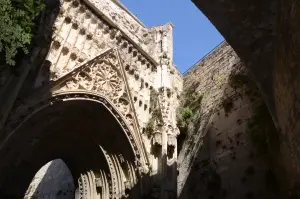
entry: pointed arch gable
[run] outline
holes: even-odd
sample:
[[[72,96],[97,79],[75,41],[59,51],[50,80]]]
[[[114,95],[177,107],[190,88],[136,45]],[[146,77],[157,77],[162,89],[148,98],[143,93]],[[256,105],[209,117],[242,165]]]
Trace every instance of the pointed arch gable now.
[[[46,108],[54,105],[59,103],[63,103],[67,101],[84,100],[91,101],[99,103],[107,109],[116,120],[122,129],[126,136],[131,147],[136,160],[136,166],[138,167],[145,166],[147,158],[143,157],[143,152],[139,146],[139,145],[143,143],[138,143],[134,138],[132,130],[130,126],[122,114],[118,109],[107,97],[93,92],[83,91],[61,91],[56,93],[52,96],[43,98],[29,104],[25,107],[16,110],[15,114],[10,117],[5,126],[4,130],[5,138],[0,145],[0,151],[4,147],[6,143],[18,128],[34,115]]]
[[[133,148],[137,153],[140,158],[141,165],[145,166],[149,163],[148,159],[139,130],[139,126],[133,104],[129,86],[126,79],[125,70],[120,59],[119,54],[117,49],[110,49],[66,73],[60,75],[52,80],[50,84],[50,88],[46,86],[40,89],[27,99],[25,99],[23,104],[15,107],[10,116],[4,129],[4,136],[9,136],[5,139],[8,139],[10,135],[22,122],[24,120],[45,107],[50,105],[59,101],[81,99],[97,101],[107,107],[116,118],[126,133],[126,135],[130,141]],[[0,146],[0,147],[6,142],[4,141]]]

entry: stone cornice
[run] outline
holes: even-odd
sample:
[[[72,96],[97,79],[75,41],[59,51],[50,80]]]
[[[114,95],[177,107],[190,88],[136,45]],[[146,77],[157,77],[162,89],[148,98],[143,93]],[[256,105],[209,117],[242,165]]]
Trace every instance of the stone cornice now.
[[[146,26],[132,13],[118,0],[111,0],[121,8],[124,10],[132,17],[141,25],[146,28]]]
[[[114,2],[106,0],[83,0],[84,3],[94,10],[95,14],[102,18],[110,24],[121,31],[123,35],[127,39],[146,57],[156,66],[160,65],[159,64],[155,59],[155,58],[151,56],[147,49],[143,39],[144,34],[150,34],[148,29],[141,25],[139,21],[138,23],[134,17],[133,19],[132,15],[129,15],[127,11],[120,7]],[[136,25],[136,31],[138,32],[133,33],[131,29],[130,29],[124,25],[126,23],[118,21],[118,20],[123,19],[132,27],[132,25]],[[122,10],[127,15],[123,18],[118,15]],[[120,9],[118,10],[113,10],[115,9]],[[130,22],[134,23],[136,24],[130,24],[132,23]],[[108,10],[108,6],[110,6],[109,8]]]

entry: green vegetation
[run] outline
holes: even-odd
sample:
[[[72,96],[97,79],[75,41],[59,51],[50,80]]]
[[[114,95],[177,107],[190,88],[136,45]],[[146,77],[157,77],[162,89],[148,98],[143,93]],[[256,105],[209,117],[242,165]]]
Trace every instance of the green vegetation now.
[[[189,108],[184,108],[183,111],[183,115],[182,113],[183,119],[184,121],[189,122],[191,119],[193,115],[193,113],[191,109]]]
[[[188,126],[195,116],[199,115],[194,113],[201,111],[200,110],[200,108],[203,97],[203,95],[196,91],[196,90],[199,85],[199,83],[195,83],[187,89],[182,95],[183,100],[180,107],[178,108],[177,113],[177,123],[179,128],[182,133],[186,133],[188,129]],[[197,124],[197,122],[194,123]]]
[[[258,89],[255,82],[252,80],[251,76],[247,72],[243,72],[239,71],[240,72],[235,72],[230,75],[229,78],[229,85],[233,88],[242,88],[246,89],[244,91],[246,95],[251,96],[251,94],[254,95],[259,95]]]
[[[253,114],[248,123],[247,131],[248,131],[250,138],[252,142],[259,151],[265,153],[271,148],[273,144],[277,143],[276,139],[278,135],[267,107],[265,103],[260,98],[255,98],[259,101],[257,105],[254,109]],[[254,94],[258,93],[258,89],[255,83],[251,78],[249,74],[245,71],[235,71],[230,75],[229,80],[229,85],[234,88],[244,88],[247,95]],[[224,98],[222,102],[222,106],[224,107],[225,112],[229,112],[233,107],[232,101],[228,98]]]
[[[244,74],[240,72],[239,73],[235,73],[230,75],[229,78],[229,85],[234,88],[235,87],[241,87],[249,82],[249,78],[247,74]]]
[[[14,59],[17,53],[21,52],[27,54],[28,52],[27,45],[29,45],[33,36],[34,20],[38,15],[41,10],[45,7],[41,0],[1,0],[0,3],[0,54],[1,56],[0,63],[3,64],[15,65],[16,61]]]
[[[177,110],[176,118],[177,120],[177,125],[181,133],[180,134],[177,140],[178,142],[177,148],[178,152],[180,151],[184,141],[188,135],[188,134],[193,133],[199,129],[201,120],[200,118],[201,116],[201,107],[203,96],[204,95],[196,91],[199,85],[199,82],[196,82],[186,89],[181,95],[181,103]]]
[[[151,117],[146,126],[145,131],[148,135],[150,135],[154,133],[154,120],[151,118],[153,117]]]
[[[184,94],[183,92],[184,100],[183,107],[190,107],[194,109],[197,108],[200,103],[201,105],[201,103],[203,96],[203,95],[197,92],[196,89],[198,87],[192,86],[190,87],[192,88],[187,89],[187,90]]]
[[[268,109],[266,105],[261,98],[260,94],[255,82],[247,71],[236,70],[230,75],[229,80],[229,85],[236,90],[237,88],[242,89],[239,91],[241,95],[247,95],[251,101],[255,101],[255,103],[252,116],[248,122],[247,127],[247,132],[252,143],[255,148],[256,153],[250,152],[249,157],[251,160],[255,156],[264,156],[269,163],[270,167],[266,172],[265,180],[266,186],[270,191],[270,198],[274,198],[274,195],[280,195],[280,188],[283,184],[278,182],[284,182],[285,178],[285,173],[284,169],[281,164],[280,145],[279,136],[278,132],[275,127],[272,119]],[[245,171],[246,176],[250,176],[254,174],[255,170],[253,166],[249,166]],[[248,193],[244,196],[247,198],[253,198],[253,194]],[[243,176],[242,183],[246,182],[247,178]],[[223,103],[230,107],[230,103]]]
[[[178,122],[178,126],[181,128],[187,128],[189,124],[191,121],[193,115],[193,111],[188,107],[184,108],[183,109],[179,116],[180,117],[178,121],[176,122]]]

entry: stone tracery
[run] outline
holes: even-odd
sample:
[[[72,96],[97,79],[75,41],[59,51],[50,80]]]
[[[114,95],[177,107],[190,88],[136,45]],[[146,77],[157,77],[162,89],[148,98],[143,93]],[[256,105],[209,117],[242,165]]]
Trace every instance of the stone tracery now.
[[[118,56],[116,50],[109,50],[102,54],[98,56],[92,60],[88,61],[88,64],[85,64],[62,76],[58,79],[52,82],[55,86],[59,81],[59,90],[68,91],[85,90],[93,92],[98,93],[110,99],[119,109],[133,130],[138,124],[134,124],[135,122],[131,112],[133,111],[132,106],[130,100],[130,93],[126,89],[125,81],[123,78],[121,64],[118,60]],[[61,83],[61,79],[66,79],[65,82]]]

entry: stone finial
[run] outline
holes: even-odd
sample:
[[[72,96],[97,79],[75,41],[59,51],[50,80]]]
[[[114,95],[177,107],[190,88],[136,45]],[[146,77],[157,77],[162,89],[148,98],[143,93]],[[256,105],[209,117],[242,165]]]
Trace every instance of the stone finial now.
[[[171,22],[169,22],[168,25],[172,28],[174,28],[175,27],[173,23]]]

